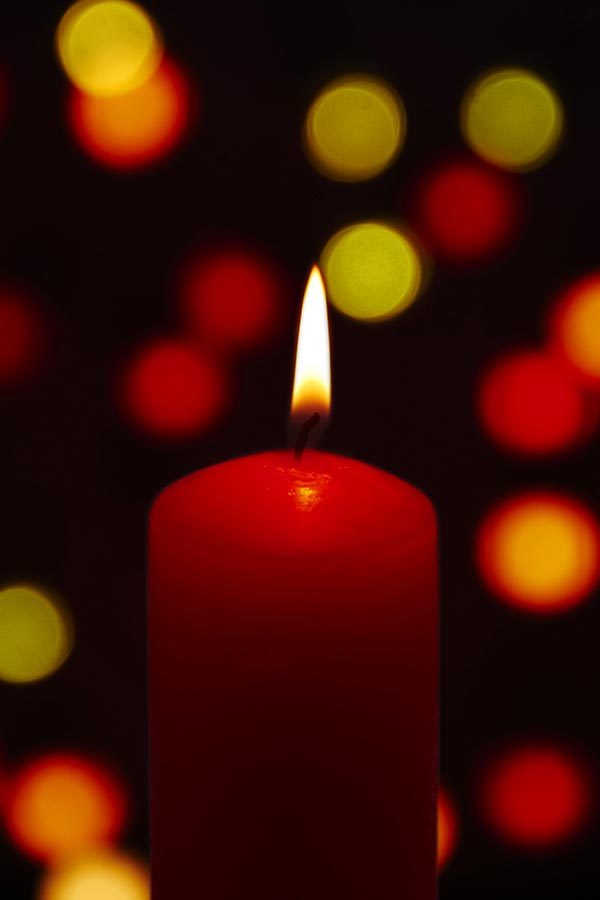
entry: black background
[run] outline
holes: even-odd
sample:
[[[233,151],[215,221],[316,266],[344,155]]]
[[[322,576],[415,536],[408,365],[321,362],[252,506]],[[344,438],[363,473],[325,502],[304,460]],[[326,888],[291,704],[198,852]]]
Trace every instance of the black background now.
[[[156,445],[131,430],[114,401],[114,376],[123,357],[143,338],[176,326],[172,287],[175,270],[187,251],[211,236],[252,239],[277,256],[288,272],[299,304],[309,267],[332,232],[354,220],[403,214],[413,182],[428,165],[462,149],[457,110],[471,79],[489,66],[513,64],[531,67],[554,84],[567,110],[566,140],[554,161],[522,179],[528,200],[527,222],[520,240],[494,264],[459,272],[438,268],[425,295],[404,315],[373,327],[332,314],[334,412],[321,446],[386,468],[423,488],[439,509],[442,539],[442,774],[459,801],[463,830],[459,851],[442,876],[441,893],[445,898],[592,898],[600,887],[600,860],[593,830],[571,847],[534,859],[503,848],[483,829],[474,806],[473,778],[482,757],[503,738],[540,733],[566,737],[598,760],[598,597],[560,618],[527,618],[492,599],[480,583],[472,562],[472,538],[479,519],[494,500],[522,487],[542,484],[572,491],[599,508],[598,439],[582,451],[548,463],[512,460],[488,444],[473,412],[473,385],[483,363],[499,349],[541,339],[547,306],[563,284],[599,264],[600,20],[593,3],[505,2],[470,5],[284,3],[270,9],[235,3],[148,3],[163,30],[169,52],[187,67],[201,94],[200,121],[175,155],[151,170],[125,175],[98,168],[76,147],[66,128],[63,109],[68,87],[53,57],[53,34],[64,4],[4,4],[0,16],[0,56],[9,77],[10,115],[0,137],[0,277],[29,283],[48,301],[57,324],[57,348],[46,374],[29,388],[0,395],[1,581],[32,580],[52,587],[74,611],[78,638],[71,660],[49,681],[27,687],[0,686],[0,749],[10,764],[40,750],[65,747],[104,755],[124,774],[134,797],[134,817],[122,846],[147,853],[146,757],[145,520],[152,498],[161,487],[196,468],[285,443],[293,354],[293,329],[271,353],[240,367],[238,397],[231,415],[216,434],[180,445]],[[355,69],[380,74],[398,89],[408,110],[408,144],[393,168],[372,182],[352,185],[328,181],[311,168],[301,149],[300,128],[307,105],[327,78]],[[5,843],[2,881],[13,900],[31,898],[39,872]]]

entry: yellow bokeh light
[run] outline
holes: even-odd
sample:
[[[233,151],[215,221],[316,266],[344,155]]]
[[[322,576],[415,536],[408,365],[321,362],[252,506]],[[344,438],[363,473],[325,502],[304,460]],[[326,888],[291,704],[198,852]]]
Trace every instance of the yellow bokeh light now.
[[[39,900],[150,900],[150,881],[147,869],[142,863],[127,855],[106,850],[94,854],[70,859],[64,864],[50,871],[43,878],[38,896]]]
[[[478,555],[482,574],[493,591],[518,605],[542,612],[561,609],[576,604],[594,588],[599,576],[600,546],[598,526],[591,513],[580,504],[559,495],[547,494],[531,494],[521,496],[500,506],[485,522],[479,537]]]
[[[321,256],[321,265],[331,303],[342,313],[361,320],[380,321],[393,317],[409,306],[417,297],[423,282],[423,270],[421,258],[415,244],[409,236],[398,228],[378,222],[364,222],[349,226],[335,234],[326,245]]]
[[[562,104],[553,89],[535,73],[523,69],[509,68],[487,73],[472,84],[466,93],[461,108],[461,124],[464,138],[474,152],[492,164],[513,171],[527,171],[541,166],[557,149],[564,127],[564,114]]]
[[[37,681],[50,675],[64,663],[72,648],[73,632],[71,619],[65,608],[55,599],[28,585],[15,585],[0,591],[0,679],[14,683],[24,683]]]
[[[149,15],[138,5],[128,0],[102,0],[98,3],[91,0],[82,0],[70,7],[60,21],[56,36],[56,48],[61,63],[68,77],[81,90],[87,93],[106,96],[123,93],[143,84],[157,68],[162,56],[162,42],[157,29]]]
[[[372,76],[348,75],[328,84],[312,103],[304,122],[304,144],[306,153],[314,166],[325,176],[342,181],[358,181],[370,179],[385,170],[395,159],[403,146],[406,130],[406,118],[402,101],[390,86]]]

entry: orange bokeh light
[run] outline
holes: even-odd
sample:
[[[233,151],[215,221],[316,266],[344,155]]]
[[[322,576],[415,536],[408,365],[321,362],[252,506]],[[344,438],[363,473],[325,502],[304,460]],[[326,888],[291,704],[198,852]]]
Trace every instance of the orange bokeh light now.
[[[283,276],[276,264],[263,252],[246,246],[238,245],[208,249],[191,259],[184,268],[179,288],[182,311],[185,322],[190,331],[222,352],[230,353],[251,352],[265,348],[279,335],[289,319],[288,293]]]
[[[552,344],[567,362],[583,384],[596,391],[600,389],[600,272],[595,272],[576,281],[560,298],[551,312],[550,323],[550,335]]]
[[[442,869],[447,863],[455,851],[458,838],[458,818],[455,806],[448,793],[445,789],[440,787],[438,794],[437,817],[437,860],[438,870]]]
[[[483,775],[480,795],[482,811],[489,825],[502,840],[525,849],[534,850],[552,849],[577,835],[586,825],[593,806],[595,791],[594,781],[587,767],[573,752],[562,747],[544,742],[530,742],[504,751],[489,763]]]
[[[0,285],[0,385],[11,387],[27,381],[38,372],[44,361],[47,349],[48,331],[46,319],[41,307],[30,295],[21,289]]]
[[[126,93],[112,96],[100,96],[73,90],[70,96],[68,115],[71,128],[79,144],[93,159],[107,166],[119,169],[140,168],[153,163],[166,156],[180,141],[190,121],[192,101],[188,78],[172,60],[164,60],[151,77],[140,86]]]
[[[11,839],[24,853],[44,861],[56,860],[105,842],[115,840],[122,831],[127,813],[127,801],[124,787],[116,777],[103,766],[86,758],[67,753],[54,753],[39,758],[21,768],[10,783],[5,814],[6,826]]]
[[[598,421],[598,402],[586,392],[582,391],[565,366],[553,355],[542,350],[527,348],[508,352],[492,364],[484,373],[477,392],[477,407],[481,423],[492,440],[505,450],[524,455],[543,455],[570,449],[589,437]]]
[[[501,503],[485,518],[477,536],[476,553],[479,570],[488,587],[495,595],[528,612],[543,613],[561,612],[580,603],[596,585],[600,576],[600,529],[596,518],[586,506],[570,497],[552,492],[526,492]]]
[[[125,412],[134,425],[151,436],[166,439],[181,439],[207,432],[217,425],[228,406],[231,392],[229,376],[226,370],[204,351],[187,340],[174,337],[162,337],[150,342],[137,351],[127,364],[123,375],[121,400]]]
[[[419,235],[423,243],[434,256],[450,264],[463,265],[484,261],[503,250],[517,234],[522,220],[523,202],[520,186],[515,178],[492,168],[478,161],[458,159],[440,165],[421,180],[414,198],[415,214]]]

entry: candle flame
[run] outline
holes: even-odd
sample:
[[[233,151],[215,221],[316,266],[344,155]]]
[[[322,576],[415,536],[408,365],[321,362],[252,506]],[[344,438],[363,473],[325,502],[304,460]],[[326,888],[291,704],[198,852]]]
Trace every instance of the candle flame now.
[[[307,284],[302,307],[298,336],[292,400],[292,413],[295,418],[304,418],[318,412],[323,419],[329,412],[331,401],[331,381],[329,335],[327,305],[324,283],[318,266],[313,266]]]

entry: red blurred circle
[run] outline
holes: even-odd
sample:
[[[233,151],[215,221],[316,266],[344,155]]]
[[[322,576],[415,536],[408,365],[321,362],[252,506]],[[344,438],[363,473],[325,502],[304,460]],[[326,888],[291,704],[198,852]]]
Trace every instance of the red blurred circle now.
[[[57,752],[42,756],[20,768],[10,783],[5,812],[6,826],[11,840],[26,854],[41,860],[56,860],[97,845],[115,840],[122,832],[128,812],[127,794],[120,780],[104,766],[93,760],[67,752]]]
[[[287,293],[283,276],[271,259],[263,252],[246,247],[236,246],[204,251],[185,265],[181,279],[180,296],[184,320],[190,331],[223,352],[250,352],[262,349],[274,341],[288,320]]]
[[[230,385],[228,372],[207,353],[187,340],[174,337],[161,337],[147,344],[136,352],[126,366],[122,382],[122,404],[130,420],[140,429],[150,435],[161,438],[181,439],[209,431],[221,420],[230,399]]]
[[[482,375],[477,394],[477,407],[481,423],[491,439],[506,450],[523,455],[541,455],[559,452],[573,447],[590,437],[598,421],[599,406],[597,399],[582,391],[561,361],[543,350],[523,349],[508,352],[492,364]]]
[[[446,865],[454,853],[458,839],[458,817],[454,803],[445,789],[440,787],[438,793],[437,816],[437,865],[439,871]]]
[[[35,375],[44,362],[47,348],[47,323],[41,307],[33,298],[24,291],[15,287],[0,286],[0,386],[12,386],[25,382]]]
[[[69,98],[68,117],[73,134],[80,145],[92,158],[109,167],[120,169],[142,168],[163,158],[177,145],[187,128],[192,116],[193,97],[189,80],[179,65],[173,61],[165,59],[149,79],[140,86],[129,92],[113,96],[101,96],[83,93],[74,88]]]
[[[488,823],[501,839],[526,849],[543,849],[552,848],[576,836],[587,824],[595,797],[595,784],[589,770],[577,756],[565,748],[545,743],[530,743],[505,751],[491,762],[484,774],[481,793],[482,811]]]
[[[516,235],[522,220],[523,200],[520,186],[515,178],[476,161],[462,159],[444,163],[425,176],[418,185],[414,200],[417,227],[422,241],[434,255],[451,264],[466,264],[484,261],[502,251]]]

